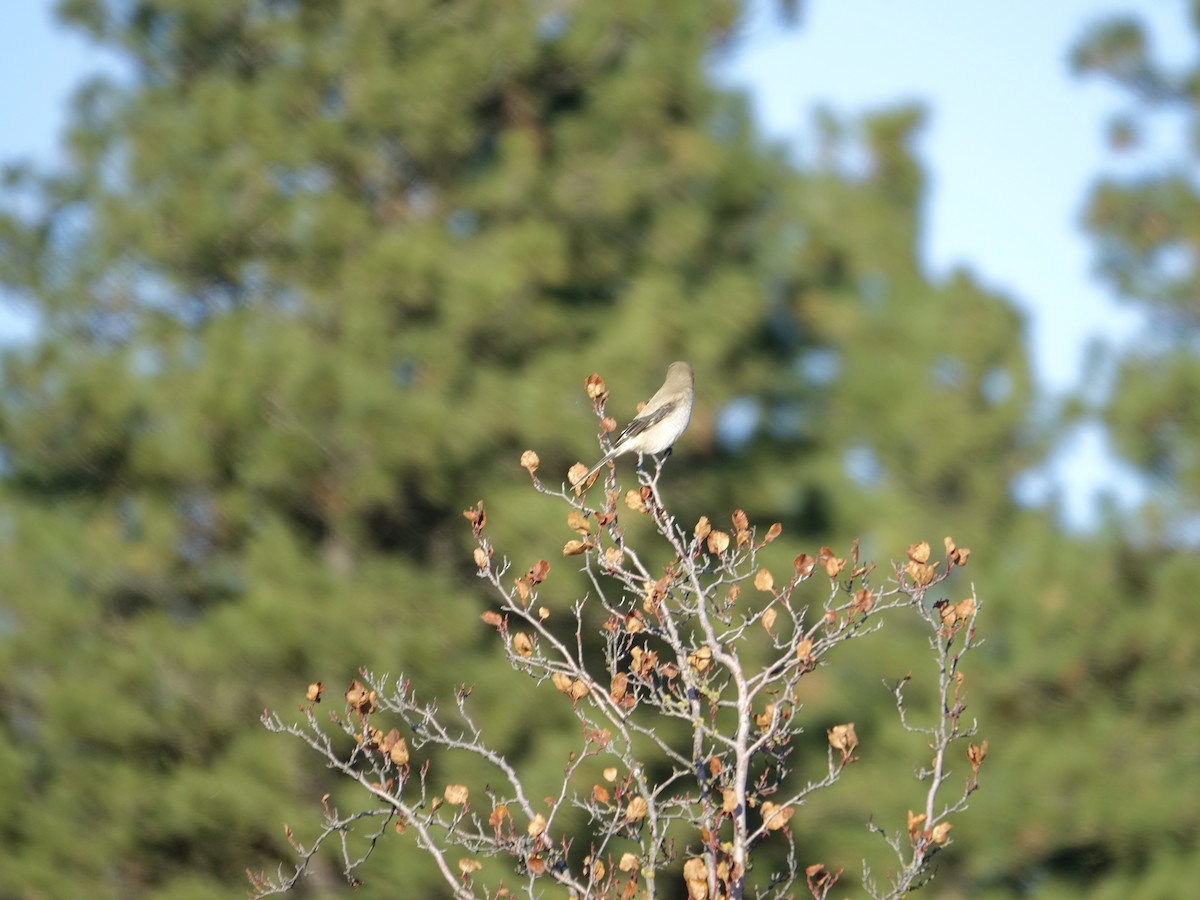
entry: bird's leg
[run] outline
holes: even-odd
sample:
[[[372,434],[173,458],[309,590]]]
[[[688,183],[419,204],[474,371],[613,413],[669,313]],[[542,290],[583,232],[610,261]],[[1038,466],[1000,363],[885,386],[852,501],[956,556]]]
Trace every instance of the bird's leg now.
[[[661,472],[664,464],[671,454],[673,447],[668,447],[660,454],[654,456],[656,467],[656,479]]]

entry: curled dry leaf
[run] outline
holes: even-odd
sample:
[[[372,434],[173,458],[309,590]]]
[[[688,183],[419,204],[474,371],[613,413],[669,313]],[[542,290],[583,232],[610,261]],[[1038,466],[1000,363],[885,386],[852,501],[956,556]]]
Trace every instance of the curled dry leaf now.
[[[631,634],[639,633],[645,629],[644,619],[642,614],[639,610],[634,610],[626,616],[624,625],[627,631]]]
[[[590,542],[573,539],[565,542],[562,553],[564,557],[579,555],[583,554],[592,546]]]
[[[645,505],[640,491],[631,489],[627,491],[624,497],[624,501],[629,509],[636,511],[644,511]]]
[[[710,553],[719,556],[723,554],[728,548],[730,541],[728,533],[714,529],[707,537],[706,541],[706,545]]]
[[[914,839],[920,834],[922,826],[927,817],[925,813],[918,814],[914,814],[912,810],[908,810],[907,815],[907,829],[910,839]]]
[[[702,646],[688,656],[687,661],[689,665],[697,674],[701,674],[710,667],[712,659],[712,652],[710,648],[706,646]]]
[[[572,682],[567,691],[573,702],[577,702],[581,699],[589,694],[590,690],[586,683],[577,679]]]
[[[523,658],[529,658],[533,653],[533,644],[529,635],[524,632],[518,632],[513,635],[512,642],[513,649],[515,653]]]
[[[626,809],[625,816],[627,821],[639,821],[647,816],[648,810],[648,803],[642,796],[632,798]]]
[[[396,728],[391,728],[387,734],[383,736],[380,742],[380,748],[382,752],[390,754],[390,751],[401,738]]]
[[[498,828],[503,824],[506,819],[511,819],[507,805],[501,804],[495,807],[489,817],[488,824],[494,828]]]
[[[959,619],[955,605],[950,604],[948,600],[943,599],[933,603],[933,608],[939,613],[942,623],[947,629],[951,629]]]
[[[375,727],[371,727],[366,730],[365,735],[356,735],[356,739],[363,743],[367,749],[374,750],[379,748],[385,736],[381,729]]]
[[[392,762],[398,767],[402,768],[408,765],[410,757],[405,738],[398,736],[389,749],[389,756]],[[394,728],[390,734],[395,734]]]
[[[587,395],[590,400],[595,401],[599,400],[607,396],[606,386],[602,377],[596,373],[591,373],[585,380],[585,390]]]
[[[797,644],[796,651],[797,658],[803,663],[807,664],[811,662],[813,658],[812,654],[813,646],[813,641],[809,638],[805,638]]]
[[[776,611],[773,607],[765,610],[762,615],[761,621],[764,628],[769,634],[777,617]]]
[[[345,693],[345,698],[350,708],[361,715],[367,715],[375,711],[377,707],[377,695],[375,691],[370,691],[355,678]]]
[[[485,623],[497,628],[501,626],[503,622],[503,618],[497,611],[488,610],[481,614],[480,618]]]
[[[875,600],[874,596],[870,589],[864,587],[856,592],[851,607],[851,613],[859,613],[866,615],[873,608]]]
[[[949,841],[949,834],[953,826],[951,822],[942,822],[930,829],[930,839],[935,843],[939,845],[946,845]]]
[[[703,857],[694,857],[689,859],[684,863],[683,874],[688,894],[688,900],[708,900],[708,889],[707,866]]]
[[[697,543],[703,542],[712,530],[711,524],[706,516],[701,516],[694,529],[694,535]]]
[[[458,861],[458,867],[461,873],[466,876],[481,869],[482,865],[479,861],[468,858],[463,858]]]
[[[541,813],[537,813],[530,822],[527,828],[527,834],[532,837],[537,837],[545,832],[547,824],[545,817]]]
[[[514,585],[522,606],[528,603],[531,593],[531,589],[528,581],[523,577],[515,579]]]
[[[762,568],[756,572],[754,579],[754,585],[757,590],[769,593],[773,591],[774,584],[772,575],[769,570]]]
[[[803,552],[794,559],[793,566],[796,573],[800,578],[807,578],[814,571],[817,561]]]
[[[874,563],[867,564],[855,567],[851,572],[849,576],[851,580],[857,579],[866,574],[868,574],[873,571],[875,567]]]
[[[528,471],[532,475],[536,472],[540,464],[540,460],[538,454],[531,450],[525,450],[520,457],[520,465]]]
[[[306,699],[310,702],[314,702],[319,703],[321,699],[323,691],[323,682],[319,682],[310,683],[306,692]]]
[[[567,475],[569,483],[574,487],[579,487],[587,474],[589,470],[585,464],[581,463],[576,463],[569,468]]]
[[[823,896],[830,890],[840,874],[835,875],[825,868],[823,864],[819,863],[806,867],[805,874],[810,891],[815,896]]]
[[[668,575],[655,581],[644,581],[643,585],[646,595],[643,605],[646,612],[654,612],[658,605],[665,597],[671,585],[672,578]]]
[[[735,812],[737,808],[737,796],[736,791],[731,788],[726,788],[722,790],[722,810],[724,813],[731,814]]]
[[[933,580],[936,575],[936,570],[932,566],[918,562],[914,560],[910,560],[906,567],[906,571],[910,579],[919,586],[923,587],[929,585]]]
[[[765,827],[769,831],[779,830],[785,827],[794,814],[795,810],[792,806],[781,807],[769,801],[762,803],[760,811]]]
[[[525,576],[531,585],[536,585],[542,583],[547,576],[550,569],[550,564],[545,559],[538,561],[530,567]]]
[[[600,804],[609,804],[611,797],[609,790],[601,785],[597,784],[593,785],[592,794],[593,801]]]
[[[985,738],[980,745],[969,745],[967,752],[968,759],[974,773],[977,774],[982,763],[987,756],[988,742]]]
[[[605,549],[604,556],[604,562],[610,568],[619,568],[622,564],[624,560],[624,553],[618,548],[613,546]]]
[[[927,563],[929,559],[931,550],[930,545],[924,541],[920,541],[909,546],[906,550],[907,557],[914,563],[923,564]]]
[[[590,534],[591,528],[591,524],[583,514],[577,508],[572,508],[568,514],[567,519],[567,524],[572,530],[581,535],[586,536]]]
[[[467,786],[459,784],[451,784],[446,787],[443,795],[446,802],[452,805],[461,805],[467,801],[469,794]]]
[[[615,767],[607,767],[602,771],[602,775],[607,782],[614,783],[618,774],[618,769]]]
[[[842,571],[846,564],[845,559],[836,557],[832,550],[828,547],[822,547],[820,551],[818,559],[821,564],[830,578],[836,578]]]
[[[831,746],[838,750],[846,757],[850,755],[858,745],[858,741],[854,727],[854,722],[836,725],[827,732],[829,742]]]
[[[965,566],[971,552],[969,548],[961,547],[957,547],[951,537],[947,536],[944,539],[947,561],[952,566]]]
[[[966,619],[972,617],[976,611],[976,600],[972,597],[968,597],[955,605],[955,612],[960,619]]]
[[[629,852],[624,852],[621,857],[618,864],[618,868],[624,872],[630,872],[639,868],[639,862],[637,856]]]
[[[487,568],[489,563],[489,557],[487,552],[481,547],[476,547],[473,552],[473,558],[478,568],[482,570]]]
[[[484,509],[483,501],[479,500],[475,508],[464,510],[463,515],[471,524],[474,536],[478,539],[486,523],[486,515]]]
[[[648,678],[652,675],[656,668],[658,656],[656,651],[647,651],[639,646],[633,646],[630,651],[630,672],[634,675],[643,679]]]
[[[751,535],[749,528],[748,518],[743,510],[739,509],[734,512],[732,519],[733,528],[736,538],[736,546],[740,548],[744,544],[750,539]]]
[[[764,732],[770,728],[774,719],[775,707],[775,703],[768,703],[762,714],[755,714],[754,719],[756,725]]]
[[[777,522],[771,525],[763,541],[764,544],[772,542],[779,537],[782,532],[782,524]]]
[[[551,677],[551,681],[558,690],[563,693],[567,693],[570,689],[572,683],[572,679],[564,673],[560,672],[555,672]]]

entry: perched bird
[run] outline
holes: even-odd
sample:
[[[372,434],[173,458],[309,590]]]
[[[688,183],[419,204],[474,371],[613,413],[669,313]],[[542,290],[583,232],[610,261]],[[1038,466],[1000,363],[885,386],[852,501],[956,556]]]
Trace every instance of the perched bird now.
[[[664,383],[620,434],[611,448],[600,461],[589,470],[578,483],[585,482],[604,465],[619,456],[630,453],[638,454],[640,467],[643,454],[670,453],[672,446],[688,426],[694,400],[694,374],[691,364],[678,360],[669,366]]]

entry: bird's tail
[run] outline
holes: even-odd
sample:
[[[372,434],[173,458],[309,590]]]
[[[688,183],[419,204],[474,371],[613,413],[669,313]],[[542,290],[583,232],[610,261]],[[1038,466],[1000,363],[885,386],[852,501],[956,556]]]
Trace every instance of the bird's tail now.
[[[616,447],[607,453],[580,479],[579,484],[585,483],[592,478],[592,476],[618,455]]]

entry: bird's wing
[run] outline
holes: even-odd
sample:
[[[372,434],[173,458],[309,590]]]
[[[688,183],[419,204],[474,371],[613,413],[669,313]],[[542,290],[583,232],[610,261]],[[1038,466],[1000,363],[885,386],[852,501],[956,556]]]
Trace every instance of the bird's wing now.
[[[616,441],[617,445],[642,433],[671,414],[677,407],[677,401],[670,401],[653,410],[645,410],[631,421],[621,433]]]

